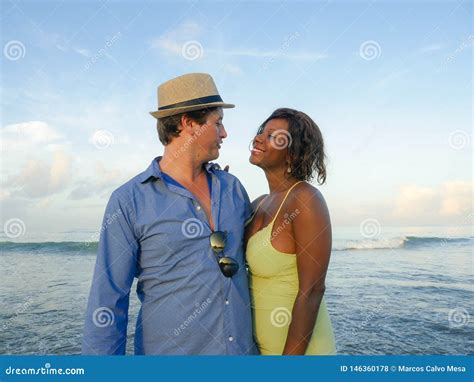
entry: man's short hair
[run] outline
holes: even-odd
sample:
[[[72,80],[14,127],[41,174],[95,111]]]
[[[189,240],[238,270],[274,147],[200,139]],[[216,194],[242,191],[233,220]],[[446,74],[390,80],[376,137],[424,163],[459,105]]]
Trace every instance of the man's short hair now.
[[[162,144],[166,145],[170,143],[174,137],[178,137],[180,134],[180,124],[182,116],[186,115],[187,116],[200,125],[206,124],[209,114],[210,114],[218,109],[218,107],[213,107],[211,108],[207,108],[194,111],[186,112],[166,117],[158,119],[157,124],[157,129],[159,138]]]

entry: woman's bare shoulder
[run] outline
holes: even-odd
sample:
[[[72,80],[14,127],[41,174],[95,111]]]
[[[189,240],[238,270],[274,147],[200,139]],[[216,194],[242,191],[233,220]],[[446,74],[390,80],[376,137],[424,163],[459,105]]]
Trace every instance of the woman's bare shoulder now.
[[[309,183],[305,182],[300,182],[294,189],[290,196],[290,204],[292,208],[304,208],[306,207],[312,210],[326,210],[327,206],[324,197],[318,188]]]
[[[264,194],[262,195],[261,195],[251,202],[252,209],[255,211],[258,206],[268,194]]]

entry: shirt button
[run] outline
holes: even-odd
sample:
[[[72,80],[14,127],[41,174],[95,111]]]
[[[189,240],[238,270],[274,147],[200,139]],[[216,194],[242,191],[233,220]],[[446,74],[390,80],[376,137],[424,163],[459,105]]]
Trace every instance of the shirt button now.
[[[225,303],[227,305],[229,305],[229,302],[226,298]]]
[[[231,336],[229,336],[229,341],[233,341],[234,338]]]
[[[201,206],[199,205],[197,205],[196,208],[199,212],[201,210]]]

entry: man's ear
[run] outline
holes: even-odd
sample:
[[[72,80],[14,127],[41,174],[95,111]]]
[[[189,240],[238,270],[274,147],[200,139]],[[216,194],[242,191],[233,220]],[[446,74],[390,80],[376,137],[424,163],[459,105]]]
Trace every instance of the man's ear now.
[[[194,122],[190,117],[185,114],[181,116],[180,122],[182,130],[182,131],[186,131],[189,135],[194,135],[194,128],[193,124]]]

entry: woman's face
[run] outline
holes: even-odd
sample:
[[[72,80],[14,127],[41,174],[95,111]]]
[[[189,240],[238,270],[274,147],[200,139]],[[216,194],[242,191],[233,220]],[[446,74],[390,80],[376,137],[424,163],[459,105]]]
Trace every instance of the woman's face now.
[[[264,169],[272,169],[280,167],[287,169],[288,163],[288,148],[291,144],[292,141],[291,136],[288,130],[288,122],[284,119],[272,119],[265,124],[263,131],[256,135],[252,143],[251,155],[249,159],[249,162]]]

